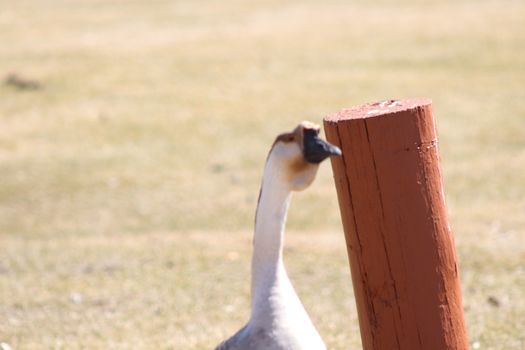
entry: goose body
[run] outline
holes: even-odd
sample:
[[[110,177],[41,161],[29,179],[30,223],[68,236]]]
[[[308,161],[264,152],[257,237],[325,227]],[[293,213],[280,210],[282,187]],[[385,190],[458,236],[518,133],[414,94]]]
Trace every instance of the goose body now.
[[[318,137],[319,127],[309,122],[303,122],[292,132],[279,135],[274,143],[266,161],[256,215],[253,245],[251,292],[252,292],[251,316],[247,324],[233,336],[216,347],[216,350],[321,350],[326,348],[295,291],[285,269],[283,261],[283,246],[285,222],[292,192],[303,190],[313,182],[320,162],[329,156],[341,154],[339,149]]]

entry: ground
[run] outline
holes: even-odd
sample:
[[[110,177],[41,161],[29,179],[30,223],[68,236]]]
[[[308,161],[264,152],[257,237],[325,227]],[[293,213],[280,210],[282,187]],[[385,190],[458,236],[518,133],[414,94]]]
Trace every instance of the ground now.
[[[275,0],[233,1],[30,0],[0,1],[0,301],[0,340],[15,349],[208,349],[241,327],[249,315],[249,267],[253,219],[263,162],[275,135],[305,119],[320,123],[324,115],[363,102],[419,95],[432,98],[438,127],[447,201],[460,259],[462,289],[471,348],[519,350],[525,346],[525,58],[525,3],[517,0],[408,1]],[[284,257],[294,284],[330,349],[360,348],[357,318],[330,164],[323,164],[317,180],[309,190],[294,197],[290,212]]]

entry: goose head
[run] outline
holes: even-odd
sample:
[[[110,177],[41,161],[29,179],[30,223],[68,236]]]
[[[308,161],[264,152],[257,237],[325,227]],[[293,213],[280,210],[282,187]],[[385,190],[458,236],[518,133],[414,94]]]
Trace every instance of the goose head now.
[[[331,156],[336,156],[341,155],[341,150],[337,147],[324,140],[319,137],[320,127],[314,123],[303,121],[291,132],[284,133],[277,136],[269,155],[269,161],[274,165],[278,167],[278,173],[280,178],[289,189],[293,191],[300,191],[306,189],[314,180],[319,166],[321,162]]]

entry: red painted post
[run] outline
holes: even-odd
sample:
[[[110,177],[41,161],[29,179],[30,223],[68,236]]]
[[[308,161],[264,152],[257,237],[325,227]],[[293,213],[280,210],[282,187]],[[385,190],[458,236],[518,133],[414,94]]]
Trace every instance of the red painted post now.
[[[452,234],[448,220],[439,161],[438,144],[430,99],[409,99],[372,103],[344,110],[326,117],[324,121],[327,140],[341,148],[344,156],[331,158],[347,246],[364,350],[416,349],[421,350],[468,350],[468,343],[462,305],[457,258]]]

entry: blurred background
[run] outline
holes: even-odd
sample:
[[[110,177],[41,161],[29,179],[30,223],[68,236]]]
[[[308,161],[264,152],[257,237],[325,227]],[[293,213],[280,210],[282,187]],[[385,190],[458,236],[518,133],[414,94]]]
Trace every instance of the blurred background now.
[[[326,114],[358,104],[385,99],[421,96],[433,98],[450,216],[460,257],[464,305],[472,349],[521,349],[525,348],[525,18],[525,4],[522,0],[356,1],[328,0],[176,1],[101,0],[0,0],[0,349],[209,349],[239,328],[249,317],[249,271],[254,213],[264,160],[274,137],[305,119],[320,123]],[[360,349],[360,335],[330,164],[323,164],[317,180],[308,191],[295,195],[289,213],[285,258],[293,283],[330,349]]]

